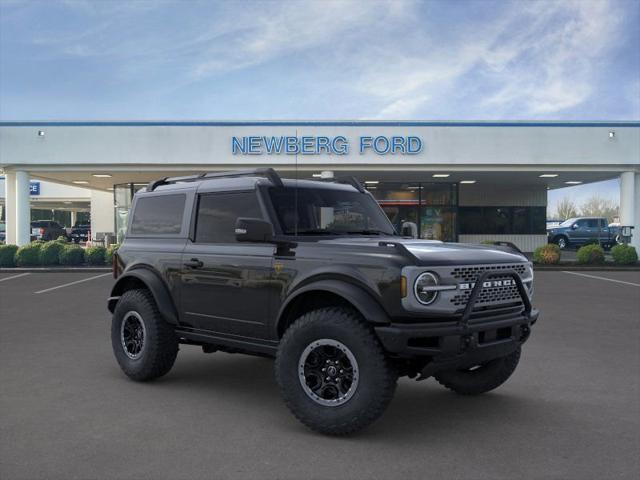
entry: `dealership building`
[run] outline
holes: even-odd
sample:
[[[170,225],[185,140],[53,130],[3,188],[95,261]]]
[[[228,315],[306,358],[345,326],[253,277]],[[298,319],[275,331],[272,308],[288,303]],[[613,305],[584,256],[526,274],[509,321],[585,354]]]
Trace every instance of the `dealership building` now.
[[[397,228],[408,228],[420,238],[476,243],[486,240],[511,241],[527,252],[546,242],[545,223],[548,190],[611,179],[620,178],[620,223],[637,227],[632,243],[640,248],[640,122],[518,122],[320,121],[237,121],[225,122],[0,122],[0,167],[5,177],[4,213],[8,242],[23,244],[29,241],[30,181],[44,181],[90,189],[92,231],[123,236],[133,193],[152,180],[168,176],[272,166],[284,177],[304,179],[353,175],[366,185]]]

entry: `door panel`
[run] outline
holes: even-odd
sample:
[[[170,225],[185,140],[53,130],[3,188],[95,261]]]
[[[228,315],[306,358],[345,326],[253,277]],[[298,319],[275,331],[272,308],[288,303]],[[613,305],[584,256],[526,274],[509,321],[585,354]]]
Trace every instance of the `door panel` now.
[[[269,301],[275,290],[273,285],[272,270],[274,247],[270,245],[247,244],[231,245],[200,245],[189,242],[183,254],[182,281],[182,303],[183,321],[187,326],[216,332],[260,338],[266,338],[270,321]],[[201,262],[201,267],[195,262]]]

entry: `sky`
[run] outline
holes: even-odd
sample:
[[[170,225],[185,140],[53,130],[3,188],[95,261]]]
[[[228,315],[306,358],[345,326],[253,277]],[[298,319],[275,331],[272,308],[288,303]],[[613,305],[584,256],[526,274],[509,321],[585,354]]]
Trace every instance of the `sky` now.
[[[0,0],[0,121],[17,120],[357,119],[406,120],[640,120],[640,0],[496,1],[492,0],[424,1],[399,0],[276,2],[177,0]]]

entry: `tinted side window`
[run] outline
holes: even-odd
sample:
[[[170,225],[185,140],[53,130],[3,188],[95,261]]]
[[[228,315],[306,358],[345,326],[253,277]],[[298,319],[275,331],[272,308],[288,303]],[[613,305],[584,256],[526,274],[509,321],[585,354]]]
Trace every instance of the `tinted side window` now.
[[[578,228],[586,228],[588,226],[587,221],[588,220],[580,220],[576,222]]]
[[[167,195],[144,197],[137,200],[133,215],[131,226],[131,234],[135,235],[140,234],[179,234],[181,230],[183,216],[186,197],[184,193]]]
[[[238,217],[263,218],[255,191],[250,192],[205,194],[199,197],[196,227],[196,242],[203,243],[235,243],[235,225]]]

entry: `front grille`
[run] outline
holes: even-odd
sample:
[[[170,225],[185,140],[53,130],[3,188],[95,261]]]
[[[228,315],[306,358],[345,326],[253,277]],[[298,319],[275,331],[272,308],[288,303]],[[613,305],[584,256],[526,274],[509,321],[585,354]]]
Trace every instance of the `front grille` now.
[[[484,273],[486,271],[513,270],[522,277],[526,270],[526,264],[518,263],[520,264],[509,264],[489,265],[467,266],[454,268],[451,272],[452,277],[463,282],[475,282],[480,273]]]
[[[459,267],[453,269],[450,273],[451,277],[455,278],[462,283],[475,283],[480,274],[489,271],[493,271],[510,270],[514,271],[522,278],[527,270],[527,265],[520,263],[517,264],[482,265]],[[500,286],[486,287],[480,290],[475,305],[480,306],[512,304],[521,302],[521,300],[518,289],[516,285],[510,285],[508,286]],[[471,294],[472,288],[461,292],[452,297],[450,301],[453,305],[462,307],[466,306]],[[490,281],[511,279],[507,276],[496,276],[490,278]]]

